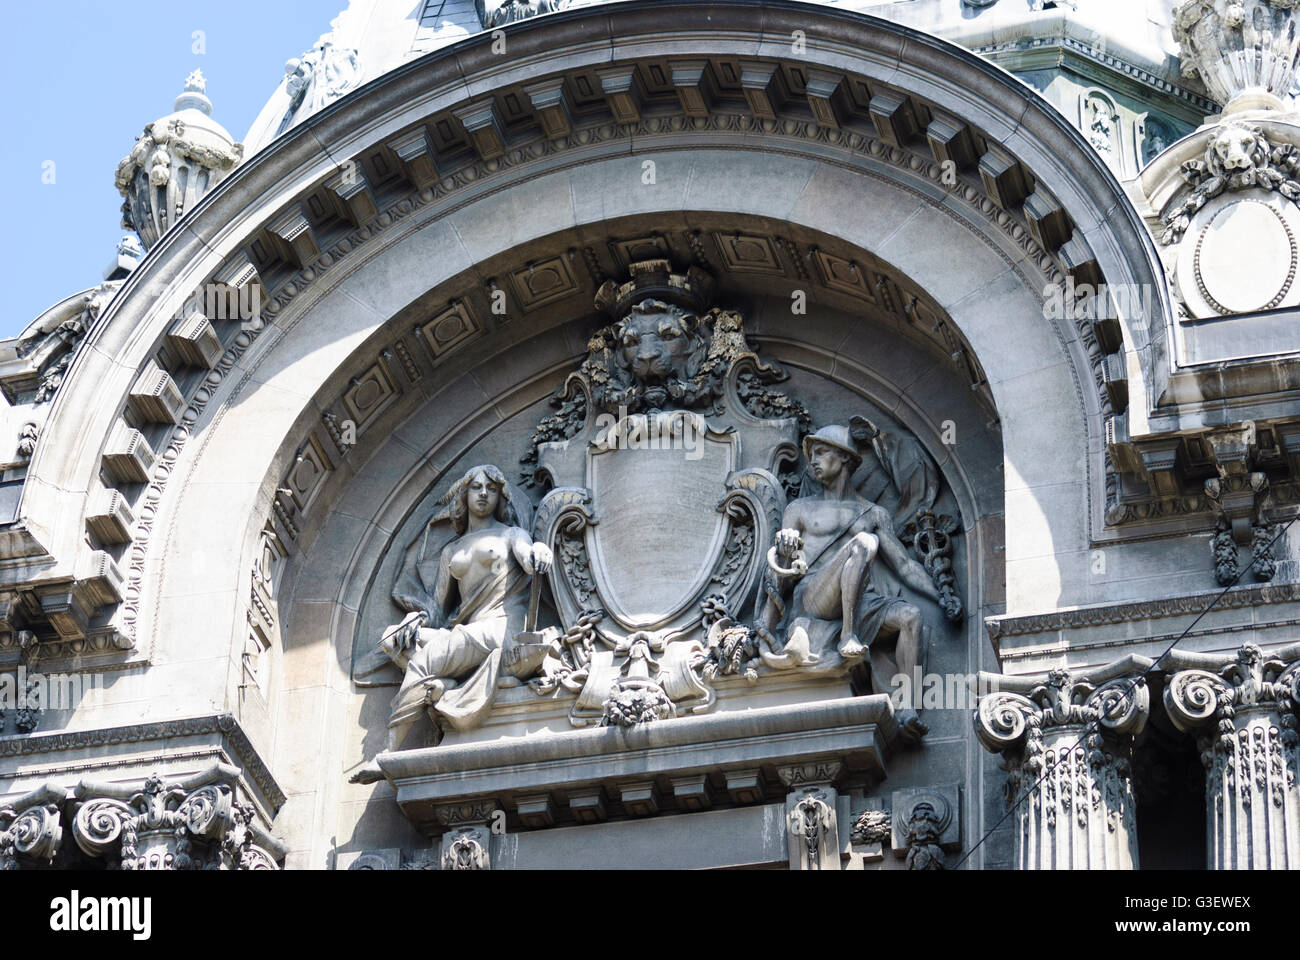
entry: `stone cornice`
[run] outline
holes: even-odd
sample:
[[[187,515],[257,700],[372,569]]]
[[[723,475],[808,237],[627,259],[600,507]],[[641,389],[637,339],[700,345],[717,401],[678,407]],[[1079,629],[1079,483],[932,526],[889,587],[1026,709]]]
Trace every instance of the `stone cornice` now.
[[[1012,71],[1033,69],[1034,65],[1024,62],[1038,56],[1055,53],[1101,67],[1104,71],[1129,78],[1185,106],[1200,112],[1201,117],[1210,114],[1217,108],[1214,102],[1194,90],[1154,73],[1127,57],[1108,52],[1064,31],[1058,34],[983,44],[971,47],[973,51]]]
[[[1300,583],[1269,583],[1257,585],[1242,585],[1223,591],[1179,595],[1153,600],[1070,608],[1041,614],[1018,616],[995,616],[985,618],[985,629],[996,647],[1003,638],[1135,622],[1146,622],[1170,617],[1200,614],[1213,602],[1216,609],[1232,609],[1300,601]],[[1132,645],[1133,637],[1114,642],[1123,645]]]
[[[888,695],[873,695],[748,711],[682,717],[671,722],[647,723],[630,728],[604,727],[531,737],[379,754],[377,760],[386,777],[397,789],[397,803],[418,828],[437,832],[438,811],[448,805],[528,797],[547,790],[587,791],[603,789],[615,796],[624,788],[664,775],[681,775],[711,771],[754,777],[760,768],[800,763],[844,763],[844,769],[880,779],[898,734]]]
[[[68,750],[109,747],[124,744],[134,744],[213,734],[219,734],[229,748],[232,758],[248,779],[255,783],[271,808],[272,817],[285,802],[286,796],[233,715],[225,713],[197,717],[113,727],[64,732],[0,737],[0,758],[46,756]]]

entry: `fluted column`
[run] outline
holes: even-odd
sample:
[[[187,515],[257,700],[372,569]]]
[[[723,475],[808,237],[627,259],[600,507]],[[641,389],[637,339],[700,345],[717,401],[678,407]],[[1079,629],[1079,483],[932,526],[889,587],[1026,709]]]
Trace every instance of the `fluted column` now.
[[[1300,751],[1296,717],[1300,696],[1300,643],[1267,653],[1254,644],[1245,644],[1234,654],[1196,654],[1174,651],[1163,659],[1161,666],[1174,671],[1165,689],[1165,705],[1174,724],[1182,731],[1196,734],[1206,775],[1207,865],[1214,869],[1300,869]]]
[[[1017,869],[1134,869],[1138,866],[1137,839],[1131,769],[1132,741],[1145,724],[1149,711],[1149,692],[1142,674],[1151,661],[1134,657],[1078,676],[1063,669],[1053,670],[1046,679],[1024,679],[981,674],[980,689],[994,691],[982,696],[975,714],[976,732],[985,749],[1002,754],[1009,775],[1006,787],[1007,804],[1020,800],[1015,809],[1015,861]]]

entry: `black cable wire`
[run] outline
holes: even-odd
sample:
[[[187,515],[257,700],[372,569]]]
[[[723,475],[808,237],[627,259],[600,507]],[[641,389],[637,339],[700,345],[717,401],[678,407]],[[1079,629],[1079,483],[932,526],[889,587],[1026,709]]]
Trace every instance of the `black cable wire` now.
[[[1089,736],[1095,732],[1093,728],[1103,718],[1097,717],[1090,721],[1072,747],[1059,755],[1057,760],[1018,798],[1010,805],[1005,813],[955,865],[953,869],[960,868],[1015,811],[1059,765],[1072,756],[1076,750],[1081,749]],[[1166,656],[1182,641],[1196,624],[1207,615],[1258,561],[1260,554],[1253,552],[1251,562],[1236,575],[1223,589],[1169,645],[1161,655],[1140,675],[1134,679],[1122,697],[1115,703],[1115,707],[1121,706],[1138,686],[1146,682],[1147,676],[1157,669]],[[1269,552],[1300,516],[1299,513],[1287,521],[1281,530],[1269,543],[1265,552]]]

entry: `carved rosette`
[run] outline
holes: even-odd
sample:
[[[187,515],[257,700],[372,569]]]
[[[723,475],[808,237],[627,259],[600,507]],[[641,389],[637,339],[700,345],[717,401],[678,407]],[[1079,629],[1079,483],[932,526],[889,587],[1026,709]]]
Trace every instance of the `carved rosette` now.
[[[1186,666],[1171,675],[1165,691],[1165,705],[1174,724],[1182,731],[1196,734],[1206,775],[1208,864],[1215,869],[1300,869],[1300,790],[1297,786],[1297,772],[1300,768],[1300,736],[1297,732],[1297,711],[1300,707],[1300,644],[1267,653],[1248,643],[1231,656],[1173,653],[1165,660],[1170,667]]]
[[[1015,860],[1019,869],[1134,869],[1137,865],[1137,842],[1131,768],[1132,739],[1143,729],[1149,713],[1149,691],[1140,672],[1130,670],[1132,662],[1082,676],[1055,669],[1044,682],[984,676],[982,680],[1021,688],[1022,692],[999,690],[982,698],[975,713],[976,734],[986,749],[1003,755],[1003,765],[1009,774],[1006,789],[1007,804],[1016,804]],[[923,845],[928,824],[917,822]]]
[[[233,787],[240,770],[216,763],[202,774],[179,781],[169,780],[157,773],[137,785],[80,783],[74,792],[80,802],[73,823],[73,838],[87,856],[115,861],[122,870],[225,870],[278,869],[274,855],[260,843],[253,809],[236,798]]]

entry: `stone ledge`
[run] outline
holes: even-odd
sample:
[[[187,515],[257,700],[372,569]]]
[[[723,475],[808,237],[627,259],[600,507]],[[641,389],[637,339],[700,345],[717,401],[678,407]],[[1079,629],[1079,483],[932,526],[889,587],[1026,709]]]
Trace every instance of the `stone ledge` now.
[[[898,737],[891,702],[886,694],[853,698],[660,721],[629,728],[596,728],[482,744],[455,745],[381,754],[376,761],[397,792],[398,805],[419,830],[437,832],[436,808],[451,803],[464,803],[476,799],[503,802],[519,795],[602,785],[617,794],[620,785],[653,777],[840,760],[847,771],[884,779],[885,763]]]

